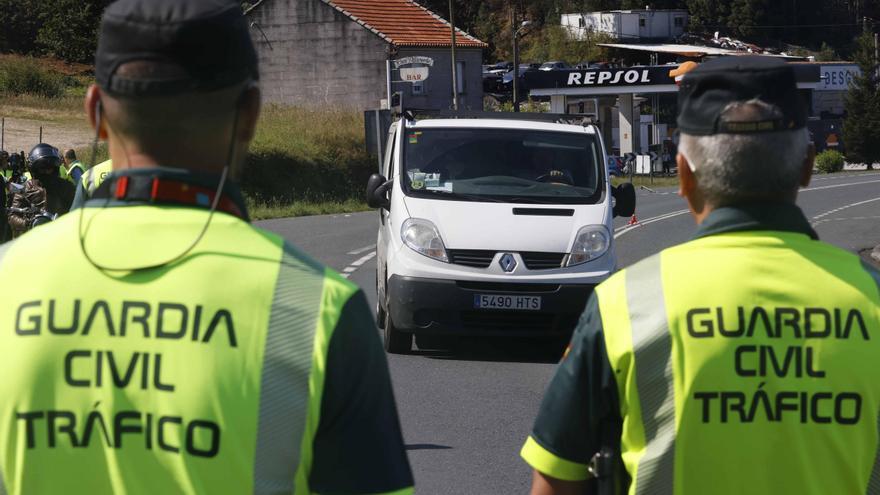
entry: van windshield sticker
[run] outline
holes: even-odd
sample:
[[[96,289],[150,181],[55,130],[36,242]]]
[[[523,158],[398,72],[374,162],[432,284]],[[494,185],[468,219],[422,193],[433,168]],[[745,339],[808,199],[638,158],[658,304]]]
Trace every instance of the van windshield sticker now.
[[[448,181],[435,186],[433,185],[429,185],[425,188],[430,191],[435,191],[439,192],[452,193],[453,189],[454,182]]]

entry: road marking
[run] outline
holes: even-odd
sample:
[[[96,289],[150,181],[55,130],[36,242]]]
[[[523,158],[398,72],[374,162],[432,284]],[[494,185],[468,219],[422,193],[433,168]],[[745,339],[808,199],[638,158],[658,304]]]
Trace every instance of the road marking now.
[[[615,230],[614,238],[616,239],[625,234],[639,227],[671,218],[673,218],[688,213],[689,209],[685,209],[649,218],[639,222],[635,225],[629,225],[621,227]]]
[[[354,250],[347,253],[349,255],[358,255],[365,252],[369,251],[375,248],[377,246],[374,244],[365,247]]]
[[[685,209],[650,218],[642,221],[635,225],[629,225],[617,228],[613,237],[616,239],[634,230],[638,227],[665,220],[679,216],[688,213],[689,210]],[[799,192],[805,192],[823,190],[837,188],[854,186],[873,183],[880,183],[880,180],[873,180],[871,181],[864,181],[852,183],[823,186],[803,189]],[[833,211],[828,214],[833,213],[849,207],[856,206],[873,201],[880,200],[880,198],[863,202],[855,203]]]
[[[859,173],[840,175],[834,175],[824,176],[818,177],[814,175],[812,179],[814,181],[834,180],[851,178],[856,177],[875,176],[880,175],[880,172],[869,172],[867,173]]]
[[[813,222],[813,226],[818,226],[824,223],[840,221],[858,221],[875,220],[880,219],[880,216],[863,216],[859,217],[846,217],[828,218]]]
[[[800,192],[807,192],[821,190],[862,185],[865,184],[878,183],[880,180],[873,180],[871,181],[866,181],[851,183],[826,186],[814,187],[800,190]]]
[[[648,191],[649,193],[657,195],[667,195],[672,194],[674,193],[670,191],[664,192],[659,192],[651,188],[642,185],[638,187],[642,190]]]
[[[376,256],[377,252],[374,251],[353,262],[342,270],[342,277],[347,278],[356,271],[363,265],[369,261]]]
[[[358,268],[371,259],[376,256],[377,253],[378,252],[374,251],[350,264],[351,268],[352,267]]]
[[[814,221],[819,220],[830,215],[834,214],[846,209],[854,207],[873,202],[880,201],[880,197],[872,199],[854,203],[850,204],[834,209],[828,211],[815,216],[813,218]],[[814,222],[814,224],[822,223],[824,221],[832,221],[830,220],[824,220],[819,222]],[[842,219],[831,219],[834,220],[844,220]]]

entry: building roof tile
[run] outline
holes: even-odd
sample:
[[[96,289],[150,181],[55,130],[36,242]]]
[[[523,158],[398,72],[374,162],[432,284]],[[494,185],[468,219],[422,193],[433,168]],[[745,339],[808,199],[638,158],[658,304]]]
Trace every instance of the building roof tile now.
[[[390,43],[397,46],[446,47],[451,46],[451,35],[449,22],[411,0],[320,0],[372,31]],[[459,29],[456,29],[457,35],[456,45],[463,47],[485,48],[487,44]]]

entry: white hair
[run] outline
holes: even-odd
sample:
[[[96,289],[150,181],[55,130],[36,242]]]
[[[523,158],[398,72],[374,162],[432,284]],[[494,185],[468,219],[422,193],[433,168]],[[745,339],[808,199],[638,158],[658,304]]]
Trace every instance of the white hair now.
[[[678,150],[687,160],[696,177],[698,186],[708,202],[717,207],[753,200],[783,200],[795,193],[799,187],[803,164],[808,152],[809,136],[807,129],[800,129],[752,134],[721,134],[702,136],[682,134]]]

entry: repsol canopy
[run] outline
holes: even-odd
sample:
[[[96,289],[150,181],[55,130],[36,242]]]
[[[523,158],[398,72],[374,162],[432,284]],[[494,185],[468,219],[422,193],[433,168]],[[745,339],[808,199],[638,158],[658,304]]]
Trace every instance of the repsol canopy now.
[[[526,86],[534,95],[575,94],[609,94],[673,92],[678,90],[675,79],[670,73],[679,67],[673,64],[660,66],[639,66],[615,69],[603,69],[540,71],[526,72],[523,77]],[[818,66],[806,64],[792,64],[795,70],[795,76],[800,88],[811,88],[820,82],[820,71]]]

